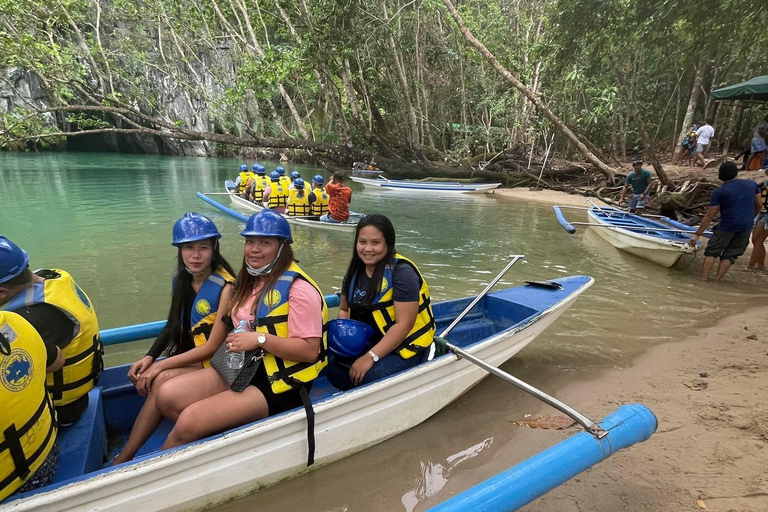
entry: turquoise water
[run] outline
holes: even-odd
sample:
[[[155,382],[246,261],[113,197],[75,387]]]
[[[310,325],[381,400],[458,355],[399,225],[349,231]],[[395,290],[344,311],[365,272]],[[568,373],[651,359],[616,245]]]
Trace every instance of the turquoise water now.
[[[569,236],[557,224],[550,206],[513,200],[499,196],[423,197],[371,190],[353,184],[353,211],[388,214],[396,227],[398,251],[416,261],[427,279],[435,301],[478,293],[505,265],[508,254],[525,254],[528,260],[513,267],[498,286],[520,285],[524,280],[553,278],[569,274],[588,274],[597,281],[561,319],[504,368],[522,372],[546,387],[547,378],[565,374],[581,379],[602,368],[626,365],[649,345],[684,337],[728,314],[764,300],[764,277],[738,271],[740,261],[722,285],[697,281],[700,258],[682,270],[666,269],[615,250],[590,230]],[[69,271],[93,300],[102,329],[166,318],[169,304],[171,275],[177,252],[170,244],[172,224],[186,211],[195,211],[213,218],[222,233],[222,251],[237,270],[242,260],[241,224],[198,199],[195,192],[222,192],[224,180],[235,178],[240,160],[103,154],[0,154],[0,232],[29,251],[33,268],[58,267]],[[308,485],[317,510],[360,510],[369,508],[365,494],[346,493],[338,478],[355,487],[377,488],[376,510],[413,510],[401,489],[413,488],[411,478],[423,478],[424,462],[433,453],[452,454],[478,443],[478,434],[518,413],[519,393],[490,378],[457,403],[419,427],[356,456],[233,506],[233,510],[251,510],[257,501],[266,510],[305,509]],[[293,227],[295,252],[302,266],[328,294],[338,289],[351,254],[353,234]],[[131,362],[143,356],[152,340],[108,347],[107,365]],[[383,486],[376,474],[381,465],[402,471],[402,476]],[[485,448],[472,464],[506,467],[508,461],[492,461],[494,450]],[[314,167],[295,166],[307,178],[321,170]],[[482,403],[479,407],[460,409],[463,403]],[[226,196],[212,196],[231,206]],[[478,415],[484,419],[482,429],[476,423]],[[271,170],[277,162],[264,162]]]

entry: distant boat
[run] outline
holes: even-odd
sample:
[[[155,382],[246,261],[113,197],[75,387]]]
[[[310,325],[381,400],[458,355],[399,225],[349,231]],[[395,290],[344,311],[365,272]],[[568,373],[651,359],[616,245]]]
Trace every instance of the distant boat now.
[[[387,190],[406,192],[450,193],[465,194],[493,193],[495,189],[502,185],[499,183],[470,183],[427,181],[395,180],[389,180],[385,178],[374,179],[351,176],[352,181],[359,183],[367,187],[375,187]]]
[[[54,484],[7,499],[0,506],[0,510],[18,512],[72,512],[90,510],[161,512],[210,509],[218,504],[241,497],[357,453],[418,425],[457,399],[488,375],[485,370],[449,353],[383,379],[343,392],[333,388],[323,374],[315,382],[310,393],[315,412],[316,464],[307,467],[307,420],[302,406],[171,450],[160,449],[173,424],[166,419],[131,462],[103,468],[104,455],[113,456],[121,449],[144,401],[127,377],[128,365],[109,368],[102,372],[98,385],[90,392],[88,409],[76,424],[59,433],[60,458]],[[567,310],[594,282],[589,276],[573,276],[553,279],[557,287],[528,285],[505,289],[486,295],[448,336],[448,341],[497,367],[522,350]],[[102,331],[101,338],[106,346],[156,336],[165,322],[157,322]],[[446,328],[475,297],[471,296],[433,304],[433,311],[438,332]],[[338,306],[336,295],[325,296],[329,305]],[[378,469],[384,476],[388,468]]]

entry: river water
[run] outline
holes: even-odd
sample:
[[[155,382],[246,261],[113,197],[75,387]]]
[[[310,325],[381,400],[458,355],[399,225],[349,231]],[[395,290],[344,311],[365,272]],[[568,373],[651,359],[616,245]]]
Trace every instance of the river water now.
[[[571,379],[584,379],[605,368],[626,366],[649,346],[690,335],[694,329],[713,324],[720,318],[764,299],[762,277],[737,271],[739,263],[721,285],[698,282],[699,258],[683,269],[666,269],[615,250],[590,230],[569,236],[557,224],[550,206],[511,200],[498,195],[428,198],[377,192],[352,183],[354,211],[387,214],[396,226],[398,251],[416,261],[428,281],[435,301],[478,293],[503,267],[509,254],[524,254],[528,260],[513,267],[498,286],[520,285],[524,280],[544,279],[573,274],[588,274],[597,281],[568,312],[524,351],[503,367],[552,392]],[[224,179],[234,179],[239,160],[130,155],[49,153],[45,154],[0,154],[0,233],[29,251],[32,268],[58,267],[70,271],[94,303],[102,329],[164,318],[167,314],[176,249],[170,245],[172,224],[186,211],[196,211],[212,218],[223,234],[221,250],[237,270],[242,260],[241,224],[196,198],[195,192],[222,192]],[[325,510],[421,510],[527,456],[524,447],[508,456],[518,434],[509,421],[538,410],[536,402],[491,377],[456,402],[420,426],[350,458],[222,508],[231,511]],[[353,234],[294,227],[294,250],[301,264],[327,294],[337,290],[351,254]],[[144,355],[150,340],[108,347],[107,366],[132,362]],[[294,166],[306,179],[319,172],[327,178],[329,173],[313,167]],[[264,162],[270,170],[278,163]],[[228,206],[228,197],[218,196]]]

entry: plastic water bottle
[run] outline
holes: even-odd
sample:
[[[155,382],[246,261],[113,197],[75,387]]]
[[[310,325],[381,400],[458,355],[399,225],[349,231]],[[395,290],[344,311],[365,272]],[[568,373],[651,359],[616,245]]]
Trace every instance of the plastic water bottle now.
[[[228,355],[227,364],[230,369],[237,370],[244,366],[245,356],[245,351],[238,351],[236,352],[230,352]],[[241,320],[238,327],[232,333],[240,333],[246,331],[247,321],[245,320]]]

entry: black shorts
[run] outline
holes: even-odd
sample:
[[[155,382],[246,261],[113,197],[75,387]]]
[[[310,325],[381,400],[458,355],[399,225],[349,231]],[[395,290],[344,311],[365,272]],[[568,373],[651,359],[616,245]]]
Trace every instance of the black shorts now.
[[[253,378],[250,384],[259,389],[264,396],[268,406],[269,417],[288,410],[303,406],[299,391],[294,389],[279,394],[275,394],[272,389],[263,366],[263,364]],[[308,393],[312,385],[312,382],[305,384]]]
[[[720,230],[716,227],[713,231],[714,233],[712,237],[705,248],[704,253],[705,256],[719,257],[721,260],[728,259],[733,263],[739,256],[743,255],[750,241],[751,230],[739,232],[733,232]]]

